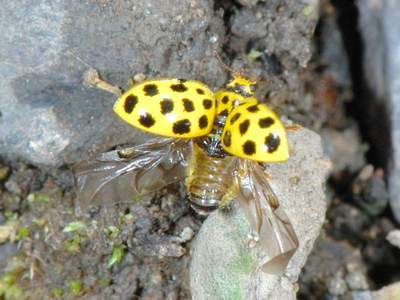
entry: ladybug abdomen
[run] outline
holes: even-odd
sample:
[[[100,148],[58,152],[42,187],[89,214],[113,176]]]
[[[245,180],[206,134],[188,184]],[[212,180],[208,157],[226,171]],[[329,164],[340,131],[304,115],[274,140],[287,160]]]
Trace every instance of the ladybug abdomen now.
[[[190,201],[193,208],[200,213],[206,214],[208,212],[217,208],[221,205],[221,202],[228,192],[233,183],[233,177],[235,158],[231,156],[227,156],[224,158],[211,157],[202,149],[195,145],[194,144],[195,151],[189,167],[190,171],[187,181],[187,187]]]

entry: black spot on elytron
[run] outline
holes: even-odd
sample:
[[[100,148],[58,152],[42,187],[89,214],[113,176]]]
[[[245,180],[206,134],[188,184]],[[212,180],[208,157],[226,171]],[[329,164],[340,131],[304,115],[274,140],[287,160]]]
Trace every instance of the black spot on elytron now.
[[[208,99],[204,99],[203,101],[203,105],[205,109],[210,109],[212,106],[212,100]]]
[[[143,88],[143,90],[146,96],[154,96],[158,94],[158,89],[157,85],[153,84],[146,84]]]
[[[190,128],[191,124],[189,120],[187,119],[183,119],[178,121],[173,124],[173,132],[177,134],[183,134],[188,133],[190,132]]]
[[[268,148],[268,153],[272,153],[276,151],[278,148],[280,144],[280,137],[278,136],[274,136],[271,132],[265,139],[265,144]]]
[[[223,140],[224,145],[228,147],[232,146],[231,145],[231,132],[228,130],[227,130],[224,135]]]
[[[140,116],[139,121],[140,124],[145,127],[148,128],[152,127],[155,123],[155,121],[151,114],[147,113],[144,113],[146,114]]]
[[[125,112],[129,114],[130,113],[132,112],[138,101],[138,97],[134,95],[128,95],[125,100],[124,107]]]
[[[179,79],[178,80],[180,83],[184,83],[188,80],[184,79]]]
[[[275,122],[271,117],[268,117],[260,119],[258,123],[261,128],[267,128],[274,124]]]
[[[244,135],[247,131],[250,124],[250,122],[247,118],[246,120],[240,123],[239,128],[241,135]]]
[[[199,125],[200,129],[203,129],[207,127],[208,125],[208,119],[204,114],[199,120]]]
[[[182,98],[184,108],[186,112],[190,112],[194,111],[195,107],[194,109],[194,105],[193,103],[190,99],[184,98],[183,100]]]
[[[170,86],[171,89],[176,92],[184,92],[188,90],[188,88],[182,83],[178,84],[175,84]]]
[[[198,94],[203,95],[205,94],[204,90],[199,88],[196,89],[196,90]]]
[[[164,114],[164,115],[173,111],[174,105],[173,101],[170,99],[166,99],[168,98],[164,99],[160,102],[161,109],[161,113]]]
[[[230,124],[232,125],[239,119],[241,115],[240,113],[236,113],[230,120]]]
[[[224,96],[222,99],[222,103],[225,104],[227,104],[229,101],[229,97],[228,96]]]
[[[227,117],[228,113],[228,111],[229,110],[225,109],[218,114],[220,116],[222,116]]]
[[[253,105],[247,108],[248,111],[251,112],[255,112],[259,111],[258,104],[254,104],[256,105]]]
[[[256,146],[254,142],[249,140],[245,142],[242,147],[243,148],[243,152],[247,155],[254,155],[256,152]]]

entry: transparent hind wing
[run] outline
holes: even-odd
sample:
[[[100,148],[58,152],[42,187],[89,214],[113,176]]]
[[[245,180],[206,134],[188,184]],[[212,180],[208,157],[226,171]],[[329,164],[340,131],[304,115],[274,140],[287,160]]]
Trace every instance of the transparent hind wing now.
[[[101,154],[93,160],[80,163],[74,169],[77,182],[77,203],[82,210],[90,204],[96,203],[112,203],[134,199],[142,195],[158,190],[171,183],[184,179],[186,167],[186,158],[191,148],[191,143],[187,140],[178,140],[170,138],[159,137],[137,146],[128,146]]]
[[[269,258],[261,268],[264,272],[272,274],[282,274],[285,270],[289,261],[298,247],[298,239],[290,222],[287,216],[279,204],[277,197],[268,183],[268,178],[258,163],[247,160],[240,160],[239,165],[239,169],[237,178],[240,190],[238,197],[239,202],[252,228],[257,234],[261,245],[266,251]]]

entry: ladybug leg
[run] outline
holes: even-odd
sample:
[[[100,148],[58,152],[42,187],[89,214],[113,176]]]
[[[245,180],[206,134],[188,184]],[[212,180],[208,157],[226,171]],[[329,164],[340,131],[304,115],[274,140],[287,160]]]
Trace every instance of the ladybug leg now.
[[[132,86],[138,83],[142,82],[146,80],[146,76],[142,73],[139,73],[137,74],[132,77],[130,77],[130,82]]]
[[[291,124],[289,125],[285,125],[286,132],[287,131],[295,131],[299,130],[303,128],[301,125],[297,124]],[[289,153],[291,157],[293,155],[293,151],[289,146]]]
[[[262,163],[260,163],[261,168],[262,166],[263,173],[265,176],[267,180],[269,180],[273,179],[273,176],[269,173],[267,172],[267,168],[266,164]]]
[[[301,129],[302,127],[301,125],[297,124],[292,124],[290,125],[285,125],[285,129],[288,131],[296,131]]]
[[[92,68],[85,72],[83,76],[84,80],[84,83],[88,85],[89,86],[98,88],[113,94],[119,97],[122,93],[122,90],[117,86],[115,86],[103,80],[100,76],[97,70],[96,70]]]

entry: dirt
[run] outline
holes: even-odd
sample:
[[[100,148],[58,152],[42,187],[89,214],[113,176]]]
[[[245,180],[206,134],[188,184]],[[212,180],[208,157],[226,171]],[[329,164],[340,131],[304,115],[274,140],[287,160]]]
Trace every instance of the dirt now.
[[[36,299],[59,295],[66,299],[82,296],[86,299],[130,299],[134,298],[147,299],[188,299],[187,278],[187,269],[189,245],[192,234],[185,238],[179,236],[189,228],[196,232],[201,223],[189,210],[185,202],[180,199],[178,187],[172,187],[137,203],[116,204],[109,207],[91,207],[89,213],[78,217],[74,210],[73,178],[70,171],[66,170],[55,174],[48,174],[30,181],[30,187],[19,185],[20,189],[15,189],[14,194],[27,188],[25,195],[22,199],[10,197],[16,201],[3,202],[2,209],[5,223],[17,219],[17,233],[26,232],[23,237],[13,238],[19,245],[18,255],[11,259],[11,255],[1,261],[6,274],[2,277],[4,285],[6,276],[16,278],[7,283],[6,291],[13,290],[13,294],[22,293],[17,299],[30,299],[33,290]],[[40,174],[35,168],[17,166],[6,181],[6,186],[13,186],[17,179],[32,174]],[[10,191],[4,191],[7,200]]]

